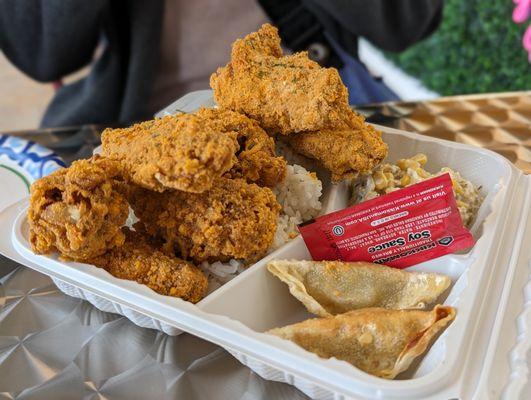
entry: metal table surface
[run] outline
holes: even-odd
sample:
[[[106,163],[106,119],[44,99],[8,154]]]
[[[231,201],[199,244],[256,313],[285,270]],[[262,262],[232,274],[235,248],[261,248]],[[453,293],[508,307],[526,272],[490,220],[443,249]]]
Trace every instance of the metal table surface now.
[[[0,399],[175,399],[301,399],[307,397],[289,385],[264,380],[217,346],[188,334],[172,337],[157,331],[138,327],[122,316],[101,312],[85,301],[68,297],[58,290],[49,278],[0,256]],[[510,158],[525,171],[529,172],[531,137],[519,134],[522,125],[528,127],[531,119],[531,92],[516,94],[443,99],[430,102],[389,103],[364,107],[359,110],[376,123],[419,131],[426,134],[488,147]],[[67,128],[11,133],[40,143],[53,149],[67,161],[90,156],[98,143],[101,126],[86,126],[81,128]],[[508,112],[514,106],[517,112]]]

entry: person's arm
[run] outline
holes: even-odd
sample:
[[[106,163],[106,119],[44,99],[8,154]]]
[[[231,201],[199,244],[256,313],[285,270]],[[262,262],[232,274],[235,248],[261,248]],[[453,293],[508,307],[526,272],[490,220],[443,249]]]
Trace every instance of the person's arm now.
[[[108,0],[0,0],[0,48],[15,66],[34,79],[41,81],[54,81],[81,68],[90,62],[98,42],[101,31],[101,23],[107,7]]]
[[[343,29],[357,36],[363,37],[382,49],[392,51],[401,51],[432,33],[440,23],[442,15],[443,0],[328,0],[324,1],[314,0],[302,0],[306,7],[315,12],[320,20],[319,15],[322,11],[331,18],[326,18],[328,24],[332,19]]]

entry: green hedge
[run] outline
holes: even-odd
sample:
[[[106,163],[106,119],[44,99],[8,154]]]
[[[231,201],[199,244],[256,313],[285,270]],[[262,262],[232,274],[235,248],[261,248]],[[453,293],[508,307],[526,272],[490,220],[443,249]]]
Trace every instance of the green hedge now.
[[[443,20],[438,30],[430,37],[400,54],[388,54],[399,66],[412,75],[419,78],[427,87],[443,95],[507,91],[531,89],[531,65],[527,59],[527,53],[522,46],[522,36],[528,24],[516,25],[511,18],[514,5],[511,0],[446,0]]]

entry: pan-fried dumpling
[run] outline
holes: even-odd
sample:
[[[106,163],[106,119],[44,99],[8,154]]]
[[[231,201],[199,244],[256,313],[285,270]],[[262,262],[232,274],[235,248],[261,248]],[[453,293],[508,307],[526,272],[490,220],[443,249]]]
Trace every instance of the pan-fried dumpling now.
[[[380,308],[371,308],[356,310],[343,314],[330,317],[310,319],[296,324],[270,330],[269,333],[291,341],[323,358],[335,358],[346,361],[367,373],[383,378],[392,379],[408,368],[416,357],[424,353],[433,338],[455,318],[455,308],[437,305],[432,311],[410,310],[391,310]]]
[[[372,307],[379,307],[391,309],[424,309],[426,304],[434,302],[449,286],[452,281],[447,276],[429,273],[409,272],[368,262],[312,261],[276,260],[268,263],[267,267],[270,272],[287,284],[292,295],[302,302],[311,313],[324,317],[343,313],[357,309]]]

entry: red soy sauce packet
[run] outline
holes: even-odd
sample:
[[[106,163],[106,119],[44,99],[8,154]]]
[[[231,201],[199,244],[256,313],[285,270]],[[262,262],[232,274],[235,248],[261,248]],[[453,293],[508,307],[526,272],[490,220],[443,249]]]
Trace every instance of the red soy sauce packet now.
[[[324,215],[300,225],[299,230],[314,260],[368,261],[398,268],[405,268],[416,264],[470,247],[475,243],[470,232],[463,226],[453,193],[450,175],[444,174],[330,214]]]

